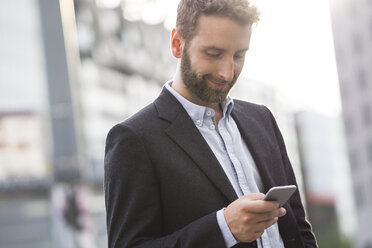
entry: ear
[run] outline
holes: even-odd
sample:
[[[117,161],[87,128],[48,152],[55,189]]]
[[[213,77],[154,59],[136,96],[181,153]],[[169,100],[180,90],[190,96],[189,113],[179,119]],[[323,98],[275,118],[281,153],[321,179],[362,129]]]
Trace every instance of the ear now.
[[[172,55],[176,58],[180,58],[182,57],[183,43],[183,39],[180,31],[178,28],[174,28],[171,33],[171,49]]]

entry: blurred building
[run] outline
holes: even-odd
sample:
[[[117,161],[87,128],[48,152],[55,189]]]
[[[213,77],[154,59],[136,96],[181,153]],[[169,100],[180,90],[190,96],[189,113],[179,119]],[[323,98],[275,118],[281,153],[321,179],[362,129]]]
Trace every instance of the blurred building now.
[[[65,248],[82,247],[107,247],[103,192],[102,188],[104,148],[106,135],[110,127],[127,117],[155,99],[165,81],[172,77],[176,64],[169,51],[169,31],[164,26],[164,8],[156,5],[158,1],[82,0],[51,1],[47,0],[14,0],[2,2],[0,10],[0,73],[0,189],[0,247],[61,247]],[[300,185],[302,185],[294,119],[289,106],[278,92],[260,82],[242,79],[232,95],[267,105],[274,113],[287,145],[288,151]],[[145,15],[150,11],[156,15]]]
[[[45,91],[45,76],[41,33],[37,1],[20,0],[2,1],[0,11],[0,149],[0,247],[20,248],[24,247],[37,248],[49,248],[52,244],[51,234],[49,190],[52,182],[52,168],[46,153],[49,135],[44,113],[46,104]]]
[[[338,117],[325,116],[314,112],[306,111],[298,112],[295,117],[299,143],[301,161],[306,193],[306,199],[309,219],[313,226],[320,247],[348,247],[348,240],[353,238],[355,226],[355,217],[351,187],[350,181],[348,177],[349,167],[341,122]]]
[[[0,168],[0,182],[34,179],[45,179],[50,177],[50,168],[47,167],[44,149],[44,142],[42,138],[42,127],[41,120],[37,114],[24,111],[26,112],[0,112],[0,164],[2,165]]]
[[[43,145],[41,121],[38,115],[32,112],[27,111],[23,112],[0,112],[0,217],[1,221],[0,228],[0,247],[26,247],[26,245],[33,248],[40,247],[50,247],[51,243],[50,233],[49,208],[49,197],[48,190],[51,184],[50,175],[50,169],[47,165]]]
[[[351,166],[351,173],[355,198],[357,218],[356,247],[361,248],[367,248],[372,247],[372,238],[370,230],[370,225],[372,221],[372,148],[372,48],[372,2],[365,0],[343,0],[343,1],[331,0],[331,11],[336,57],[343,109],[343,116],[347,141],[348,152]]]
[[[103,162],[106,134],[112,126],[126,118],[154,100],[160,92],[162,85],[171,78],[176,64],[170,53],[169,44],[170,33],[164,26],[161,19],[155,26],[148,24],[142,20],[132,21],[125,17],[134,15],[130,11],[130,3],[118,1],[115,6],[107,5],[106,1],[93,1],[75,0],[81,64],[81,85],[80,92],[84,138],[84,151],[93,172],[93,181],[102,186],[103,172]]]

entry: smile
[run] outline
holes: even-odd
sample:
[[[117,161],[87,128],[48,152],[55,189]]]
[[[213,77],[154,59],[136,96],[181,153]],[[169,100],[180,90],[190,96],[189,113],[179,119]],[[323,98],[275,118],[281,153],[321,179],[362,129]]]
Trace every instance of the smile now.
[[[227,86],[228,84],[228,82],[224,81],[217,82],[208,78],[207,81],[214,85],[215,86],[219,88],[223,88]]]

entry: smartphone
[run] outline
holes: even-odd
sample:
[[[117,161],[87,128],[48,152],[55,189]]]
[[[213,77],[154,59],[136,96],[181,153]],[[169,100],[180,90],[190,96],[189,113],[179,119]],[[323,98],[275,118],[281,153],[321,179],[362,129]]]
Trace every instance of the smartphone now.
[[[263,200],[272,201],[277,201],[281,207],[286,203],[291,196],[296,190],[297,189],[296,185],[288,185],[284,186],[277,186],[273,187],[268,191],[263,199]]]

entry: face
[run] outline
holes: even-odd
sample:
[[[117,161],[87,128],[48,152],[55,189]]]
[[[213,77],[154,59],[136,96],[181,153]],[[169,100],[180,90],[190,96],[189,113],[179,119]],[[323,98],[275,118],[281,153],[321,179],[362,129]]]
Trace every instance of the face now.
[[[251,25],[241,25],[225,17],[211,16],[201,16],[198,21],[198,25],[195,36],[188,42],[186,42],[182,50],[181,67],[181,75],[184,86],[184,95],[190,100],[197,104],[206,105],[216,103],[220,103],[224,101],[240,74],[244,64],[245,54],[248,49],[251,35]]]

